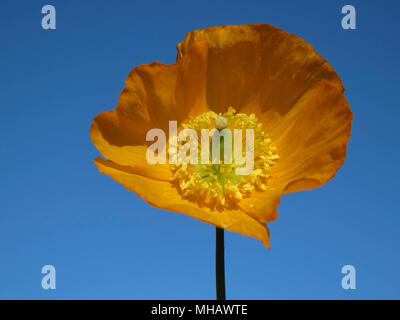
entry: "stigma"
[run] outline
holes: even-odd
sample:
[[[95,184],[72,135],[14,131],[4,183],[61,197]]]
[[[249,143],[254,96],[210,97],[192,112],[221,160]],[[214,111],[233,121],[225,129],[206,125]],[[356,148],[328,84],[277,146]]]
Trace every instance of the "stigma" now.
[[[217,116],[214,121],[215,123],[215,125],[218,130],[222,130],[227,128],[228,126],[228,119],[222,116]]]

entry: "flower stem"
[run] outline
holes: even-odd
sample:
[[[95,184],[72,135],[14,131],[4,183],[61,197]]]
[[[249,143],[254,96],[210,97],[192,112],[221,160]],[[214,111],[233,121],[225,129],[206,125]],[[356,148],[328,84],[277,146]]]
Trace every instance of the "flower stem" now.
[[[217,226],[216,231],[216,288],[217,300],[224,300],[226,299],[225,290],[225,273],[224,250],[224,229],[218,228]]]

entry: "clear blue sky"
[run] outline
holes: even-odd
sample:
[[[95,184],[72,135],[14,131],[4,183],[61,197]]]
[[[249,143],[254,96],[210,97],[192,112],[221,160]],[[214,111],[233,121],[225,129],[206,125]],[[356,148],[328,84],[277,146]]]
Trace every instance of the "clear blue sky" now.
[[[353,129],[345,164],[334,179],[319,189],[282,196],[279,220],[270,224],[272,251],[266,250],[258,240],[226,232],[226,259],[227,297],[231,299],[400,299],[400,245],[399,184],[399,57],[400,5],[398,1],[235,0],[169,1],[31,1],[7,0],[0,3],[0,160],[1,168],[0,191],[0,298],[49,299],[215,299],[214,261],[215,227],[181,214],[155,209],[111,179],[99,173],[92,161],[99,153],[88,138],[92,118],[100,112],[114,108],[127,75],[134,66],[155,61],[174,63],[176,55],[175,47],[189,31],[213,25],[259,23],[268,23],[301,36],[332,64],[346,87],[346,96],[354,113]],[[46,31],[41,28],[41,7],[46,4],[53,4],[57,11],[57,30]],[[342,30],[341,25],[341,7],[346,4],[353,4],[357,11],[357,30]],[[347,264],[355,265],[357,272],[357,289],[345,291],[341,287],[341,267]],[[43,290],[41,268],[47,264],[55,265],[57,273],[57,290]]]

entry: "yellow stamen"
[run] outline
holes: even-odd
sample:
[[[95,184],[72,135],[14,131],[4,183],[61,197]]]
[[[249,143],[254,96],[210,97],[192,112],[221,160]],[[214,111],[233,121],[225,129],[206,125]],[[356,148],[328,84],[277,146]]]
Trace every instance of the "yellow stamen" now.
[[[250,196],[252,192],[259,190],[263,191],[267,189],[270,168],[274,165],[279,157],[276,152],[276,148],[271,145],[271,140],[264,130],[265,129],[254,114],[236,113],[235,109],[229,107],[227,112],[218,115],[214,112],[210,111],[191,119],[182,125],[185,128],[194,129],[200,138],[202,129],[242,129],[243,133],[247,129],[254,129],[254,170],[248,175],[236,175],[236,169],[244,166],[245,164],[240,165],[233,159],[232,164],[223,163],[219,164],[184,164],[180,163],[172,165],[173,177],[172,182],[183,197],[202,205],[210,206],[218,210],[222,210],[233,203]],[[243,139],[242,147],[243,157],[246,152],[246,139]],[[183,144],[178,141],[178,148]],[[199,145],[199,154],[201,154]]]

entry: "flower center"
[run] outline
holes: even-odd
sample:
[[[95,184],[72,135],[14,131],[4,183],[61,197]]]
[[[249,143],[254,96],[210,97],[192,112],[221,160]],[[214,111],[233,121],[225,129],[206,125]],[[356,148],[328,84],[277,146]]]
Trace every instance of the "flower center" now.
[[[262,125],[253,114],[236,113],[235,108],[229,107],[227,112],[219,115],[211,111],[202,114],[182,124],[182,128],[196,130],[197,136],[201,137],[203,129],[213,130],[218,133],[217,139],[220,139],[220,161],[213,161],[214,154],[212,149],[214,134],[207,138],[210,143],[210,162],[206,164],[198,164],[186,163],[178,160],[178,164],[172,164],[173,177],[172,182],[183,198],[193,201],[200,205],[206,205],[215,209],[220,210],[230,206],[242,198],[247,197],[256,190],[265,190],[267,181],[269,177],[269,171],[279,157],[276,153],[276,148],[270,145],[271,140],[263,130]],[[248,164],[243,162],[243,158],[240,162],[234,151],[231,161],[227,161],[225,150],[226,146],[231,150],[237,147],[236,134],[232,133],[236,131],[237,128],[243,133],[240,137],[241,155],[244,157],[249,152],[252,156],[251,162],[253,167],[251,171],[246,174],[238,174],[238,169],[243,169]],[[250,144],[245,134],[251,128],[253,139]],[[230,136],[226,144],[226,135],[220,134],[227,129]],[[178,141],[178,147],[182,147],[184,142]]]

